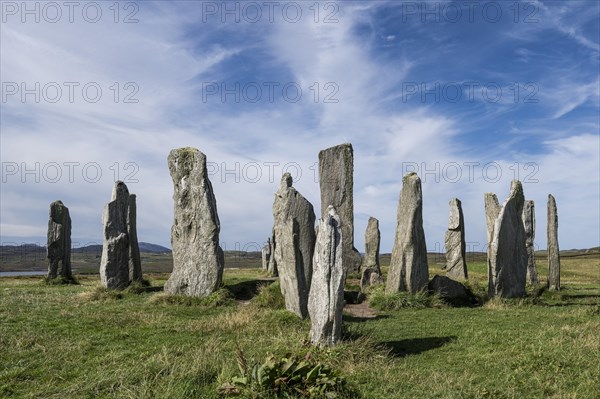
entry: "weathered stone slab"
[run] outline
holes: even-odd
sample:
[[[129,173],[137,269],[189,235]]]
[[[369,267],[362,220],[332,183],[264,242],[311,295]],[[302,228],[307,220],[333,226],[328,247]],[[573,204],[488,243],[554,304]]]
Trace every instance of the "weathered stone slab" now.
[[[403,176],[403,184],[400,194],[398,208],[396,234],[386,286],[386,292],[409,291],[415,293],[427,288],[429,280],[427,253],[422,217],[422,196],[421,181],[417,174],[413,172]]]
[[[383,282],[379,259],[380,251],[380,237],[379,222],[377,218],[370,217],[368,223],[365,234],[365,255],[362,264],[361,291],[364,291],[367,287],[379,284]]]
[[[320,220],[316,246],[313,261],[313,274],[308,306],[311,320],[311,342],[318,346],[330,346],[340,342],[342,330],[342,312],[344,305],[344,286],[346,269],[343,264],[343,232],[341,219],[336,212],[335,208],[330,206],[325,217]]]
[[[342,144],[337,146],[320,151],[319,156],[319,167],[321,202],[321,218],[325,217],[329,206],[335,207],[342,221],[344,240],[344,263],[348,271],[359,272],[361,264],[361,256],[354,246],[354,221],[353,198],[353,149],[351,144]]]
[[[428,285],[428,291],[439,294],[442,299],[454,305],[471,305],[476,303],[477,301],[474,295],[469,289],[459,282],[449,278],[450,277],[435,275]]]
[[[315,216],[312,204],[307,200],[296,190],[292,186],[292,178],[289,173],[285,173],[282,178],[280,187],[276,194],[273,206],[274,226],[274,240],[275,244],[274,255],[280,282],[281,290],[284,297],[287,309],[304,318],[308,315],[307,305],[312,275],[312,261],[315,244]]]
[[[172,150],[168,157],[168,165],[174,186],[174,222],[171,232],[171,236],[173,259],[173,271],[164,289],[167,293],[190,296],[202,297],[210,295],[221,286],[224,263],[224,255],[219,243],[220,224],[217,211],[217,205],[212,186],[208,176],[206,165],[206,156],[197,149],[186,147]]]
[[[71,220],[68,208],[60,201],[56,201],[50,204],[47,237],[47,257],[49,261],[47,279],[53,279],[59,277],[70,280],[72,279],[71,260]]]
[[[134,194],[130,194],[128,200],[127,228],[129,239],[129,275],[130,281],[141,281],[143,276],[142,275],[141,260],[138,240],[137,235],[137,224],[136,220],[137,216],[136,195]]]
[[[278,271],[277,264],[275,258],[275,249],[276,245],[275,240],[275,235],[274,230],[273,228],[272,236],[270,242],[270,256],[267,269],[268,270],[268,274],[272,277],[278,277]]]
[[[549,290],[560,290],[560,258],[558,238],[558,218],[556,202],[554,197],[550,194],[548,195],[547,212],[547,244],[548,266],[548,286]]]
[[[456,280],[464,280],[468,278],[466,259],[466,249],[464,225],[464,220],[461,201],[455,197],[449,202],[450,208],[449,225],[445,237],[446,265],[445,267],[447,276]]]
[[[509,196],[505,201],[494,225],[490,256],[491,279],[488,288],[489,297],[498,296],[506,298],[515,297],[521,297],[525,295],[525,291],[527,268],[527,254],[525,242],[525,231],[522,219],[524,200],[523,190],[520,181],[513,180]]]
[[[527,257],[527,280],[529,284],[538,285],[539,281],[535,260],[535,249],[534,245],[535,235],[535,205],[533,200],[526,200],[524,205],[522,218],[525,230]]]
[[[485,193],[484,196],[485,213],[486,217],[487,257],[487,264],[488,286],[489,287],[493,284],[492,281],[491,256],[491,245],[493,238],[494,229],[494,225],[497,219],[501,209],[501,207],[497,198],[496,194],[492,193]]]
[[[105,287],[111,289],[123,289],[127,287],[130,281],[129,274],[129,238],[127,221],[129,198],[129,192],[126,184],[121,181],[117,181],[113,188],[111,201],[105,206],[103,216],[103,248],[101,257],[100,270],[101,283]]]

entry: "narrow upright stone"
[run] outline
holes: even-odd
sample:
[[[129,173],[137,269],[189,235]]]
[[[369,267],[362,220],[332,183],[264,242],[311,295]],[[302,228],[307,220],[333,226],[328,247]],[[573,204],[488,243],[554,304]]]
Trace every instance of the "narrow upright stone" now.
[[[71,259],[71,220],[68,208],[60,201],[56,201],[50,204],[47,237],[47,257],[49,261],[47,279],[53,279],[59,276],[68,280],[72,280]]]
[[[275,235],[274,230],[273,228],[272,236],[270,242],[270,256],[267,268],[268,274],[272,277],[278,277],[278,270],[277,265],[274,254],[275,254],[276,243],[275,242]]]
[[[137,218],[136,198],[136,194],[130,194],[128,200],[127,225],[127,229],[129,237],[129,275],[130,281],[142,281],[142,276],[141,260],[137,234],[137,227],[136,216]]]
[[[128,215],[129,193],[127,186],[121,181],[117,181],[113,188],[111,201],[105,206],[103,216],[103,248],[101,257],[100,270],[101,283],[105,287],[111,289],[123,289],[127,287],[130,281],[129,274],[129,247],[130,243],[128,231],[127,217]]]
[[[491,244],[493,239],[494,229],[494,225],[498,217],[501,208],[498,200],[496,194],[492,193],[485,193],[484,196],[485,213],[486,217],[487,257],[487,264],[488,286],[489,288],[493,284],[492,279],[491,256]]]
[[[380,252],[380,237],[379,222],[377,218],[370,217],[368,223],[365,234],[365,255],[363,259],[361,285],[361,291],[368,287],[382,282],[382,273],[380,267],[380,262],[379,258]]]
[[[289,173],[285,173],[282,178],[280,187],[276,194],[273,206],[275,247],[274,255],[280,280],[281,290],[285,300],[286,308],[295,313],[301,318],[305,318],[308,314],[307,305],[312,275],[312,261],[315,243],[315,216],[312,204],[292,187],[292,178]]]
[[[526,200],[523,209],[523,213],[522,217],[525,231],[527,256],[527,280],[529,284],[538,285],[539,281],[535,260],[535,249],[534,245],[535,235],[535,206],[533,200]]]
[[[266,271],[268,270],[268,267],[271,255],[271,238],[269,237],[266,244],[263,246],[262,251],[262,269]]]
[[[468,278],[466,259],[466,250],[464,224],[464,220],[461,202],[459,199],[455,198],[449,202],[450,208],[449,223],[445,238],[446,262],[446,273],[448,277],[457,280],[464,280]]]
[[[548,267],[548,286],[549,290],[560,290],[560,257],[558,239],[558,219],[556,202],[554,197],[550,194],[548,195],[547,212],[547,245]]]
[[[187,147],[172,150],[168,157],[168,165],[174,186],[174,222],[171,232],[171,236],[173,259],[173,271],[164,288],[167,293],[172,294],[201,297],[207,296],[216,291],[221,285],[224,265],[224,255],[219,243],[220,224],[217,211],[217,205],[206,167],[206,156],[197,149]]]
[[[515,297],[521,297],[525,295],[525,291],[527,268],[527,254],[525,242],[525,231],[522,219],[524,200],[523,190],[520,181],[513,180],[509,196],[505,201],[494,225],[490,256],[491,282],[488,288],[489,297],[498,296],[506,298]]]
[[[361,256],[354,246],[354,221],[353,198],[353,149],[351,144],[343,144],[320,151],[319,156],[319,167],[321,202],[321,217],[324,218],[327,214],[327,210],[329,206],[334,206],[336,209],[342,222],[344,239],[344,247],[343,251],[344,263],[348,271],[359,272],[361,264]]]
[[[328,346],[335,345],[341,339],[342,321],[342,312],[344,304],[344,286],[346,269],[343,265],[343,228],[342,222],[334,208],[330,206],[325,217],[320,220],[316,246],[314,253],[313,264],[314,268],[308,306],[311,322],[311,342],[318,346]]]
[[[422,196],[421,181],[415,172],[411,172],[403,177],[403,185],[400,193],[397,218],[396,234],[386,286],[386,292],[409,291],[415,293],[427,288],[429,280],[427,253],[422,217]]]

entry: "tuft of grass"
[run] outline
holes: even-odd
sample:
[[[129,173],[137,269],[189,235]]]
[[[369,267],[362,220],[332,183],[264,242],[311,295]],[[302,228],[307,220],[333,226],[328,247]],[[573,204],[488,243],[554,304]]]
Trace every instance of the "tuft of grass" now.
[[[438,294],[430,294],[425,291],[419,292],[414,294],[409,292],[401,292],[387,293],[382,285],[371,290],[368,297],[370,306],[376,309],[384,311],[391,310],[397,310],[407,308],[438,308],[447,307],[447,305]]]
[[[271,309],[285,309],[285,300],[282,294],[279,281],[269,284],[264,284],[259,287],[259,292],[257,296],[253,298],[251,303],[256,306],[260,308]]]
[[[233,305],[235,301],[230,291],[226,289],[220,289],[206,297],[197,297],[178,295],[171,295],[164,293],[156,294],[150,298],[149,302],[153,304],[174,305],[191,306],[195,306],[211,308]]]
[[[51,286],[54,285],[78,285],[79,283],[74,277],[70,278],[68,278],[60,276],[61,277],[52,278],[44,277],[41,281],[42,284]]]
[[[148,288],[152,287],[150,281],[145,279],[140,279],[142,280],[134,281],[127,287],[125,291],[128,293],[135,294],[140,294],[148,291]]]
[[[101,286],[96,286],[93,290],[89,291],[85,291],[78,294],[78,298],[87,301],[106,301],[119,300],[123,298],[123,292],[109,289]]]

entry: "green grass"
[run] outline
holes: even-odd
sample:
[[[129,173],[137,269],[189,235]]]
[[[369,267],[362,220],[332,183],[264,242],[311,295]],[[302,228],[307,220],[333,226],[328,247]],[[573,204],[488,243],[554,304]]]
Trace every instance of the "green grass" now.
[[[516,300],[491,300],[476,308],[400,307],[380,312],[375,319],[344,315],[344,342],[333,348],[318,350],[308,344],[310,321],[300,319],[282,308],[276,285],[259,270],[225,270],[225,286],[210,299],[202,300],[165,296],[162,291],[167,274],[146,274],[150,286],[115,293],[98,288],[98,277],[78,275],[79,285],[43,285],[40,277],[0,278],[0,398],[218,398],[217,388],[240,374],[235,353],[239,346],[250,363],[263,362],[270,352],[279,359],[289,353],[301,357],[309,353],[312,359],[331,368],[344,377],[353,393],[347,398],[599,398],[600,394],[600,267],[597,256],[563,260],[563,290],[557,293],[529,288],[530,296]],[[474,266],[469,286],[484,287],[485,274]],[[545,279],[545,270],[540,266],[540,273]]]

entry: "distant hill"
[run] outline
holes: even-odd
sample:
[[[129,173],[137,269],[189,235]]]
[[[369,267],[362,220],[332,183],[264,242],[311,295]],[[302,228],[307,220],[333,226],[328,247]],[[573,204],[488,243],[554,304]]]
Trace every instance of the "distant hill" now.
[[[139,242],[139,246],[140,252],[153,253],[159,253],[164,254],[173,252],[171,250],[171,249],[155,244],[143,242]]]

